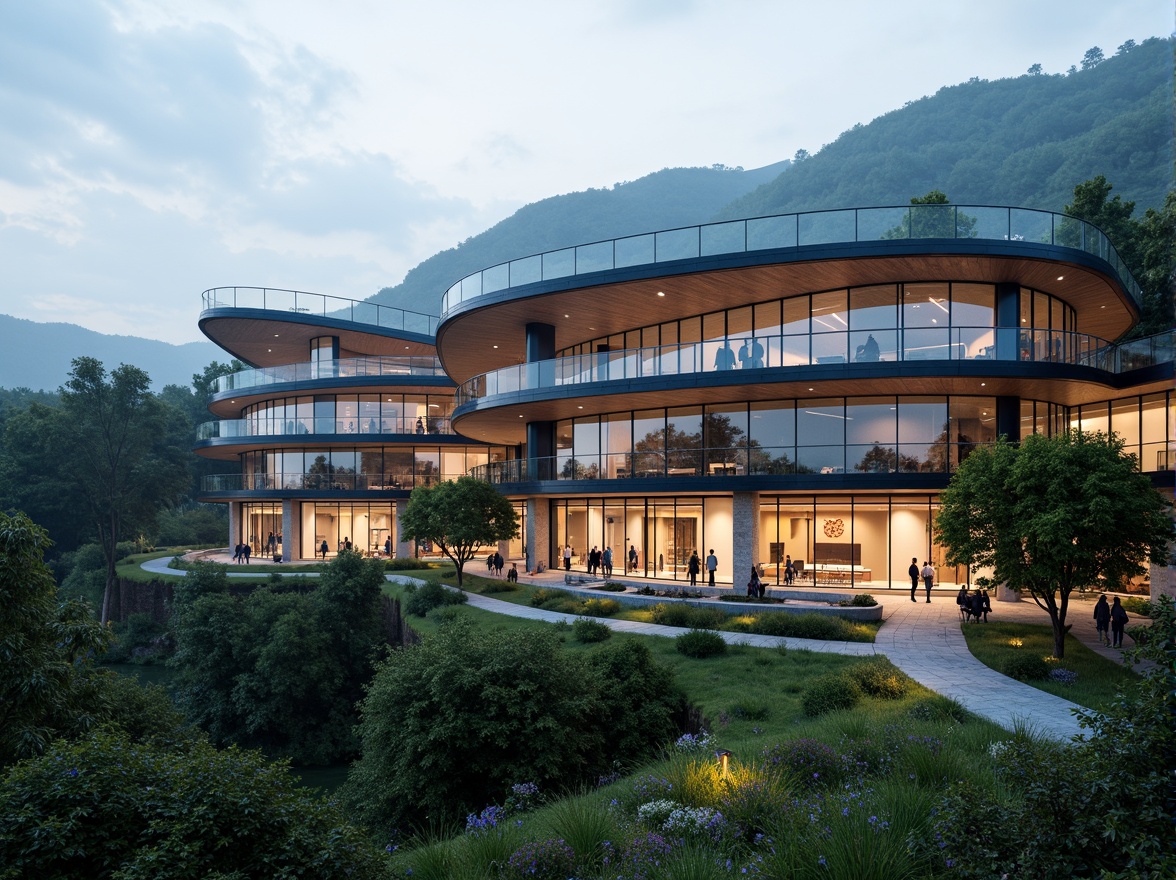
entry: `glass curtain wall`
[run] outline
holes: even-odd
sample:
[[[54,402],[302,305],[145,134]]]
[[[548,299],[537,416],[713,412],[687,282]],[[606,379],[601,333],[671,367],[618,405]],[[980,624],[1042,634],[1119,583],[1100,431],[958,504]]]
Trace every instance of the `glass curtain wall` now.
[[[301,506],[301,523],[302,545],[300,552],[301,558],[323,558],[322,546],[325,541],[327,547],[326,558],[334,558],[349,540],[353,549],[366,554],[377,555],[388,537],[393,536],[394,510],[392,503],[348,503],[304,502]]]

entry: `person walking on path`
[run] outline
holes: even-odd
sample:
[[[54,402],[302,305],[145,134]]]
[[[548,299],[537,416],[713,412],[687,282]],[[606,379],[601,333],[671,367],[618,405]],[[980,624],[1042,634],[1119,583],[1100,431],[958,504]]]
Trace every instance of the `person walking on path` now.
[[[957,594],[956,601],[959,613],[959,618],[961,622],[965,620],[969,599],[967,586],[963,584]]]
[[[700,561],[696,550],[693,550],[688,561],[688,572],[691,587],[697,586],[697,578],[701,568]]]
[[[1109,635],[1109,631],[1111,615],[1111,608],[1105,595],[1101,595],[1093,610],[1093,618],[1096,624],[1096,628],[1100,644],[1110,647],[1111,641]]]
[[[911,564],[908,569],[908,574],[911,580],[911,601],[916,603],[916,592],[919,584],[920,574],[920,569],[917,563],[917,558],[912,558]]]
[[[1110,621],[1112,640],[1112,647],[1121,649],[1124,632],[1124,628],[1129,619],[1125,610],[1121,604],[1120,599],[1117,595],[1113,600],[1112,606],[1110,612]]]
[[[715,587],[715,575],[717,568],[718,562],[713,549],[711,549],[706,559],[706,569],[708,573],[708,586]]]
[[[921,572],[925,587],[926,593],[926,602],[931,603],[931,593],[934,577],[934,570],[928,561],[925,561]]]

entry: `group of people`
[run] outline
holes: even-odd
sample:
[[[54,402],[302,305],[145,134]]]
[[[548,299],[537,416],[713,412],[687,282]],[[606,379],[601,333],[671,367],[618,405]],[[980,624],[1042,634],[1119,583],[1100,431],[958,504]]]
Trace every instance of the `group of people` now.
[[[766,591],[766,586],[757,567],[752,565],[750,578],[747,587],[747,592],[746,594],[748,598],[764,598]]]
[[[918,564],[917,557],[913,557],[907,572],[911,580],[911,592],[910,597],[912,602],[917,602],[916,593],[921,579],[925,589],[927,603],[931,603],[931,595],[934,579],[934,569],[928,561],[924,561],[921,568]]]
[[[487,556],[486,560],[488,568],[488,574],[494,576],[501,577],[502,575],[505,562],[503,557],[500,552],[496,551]]]
[[[247,543],[242,542],[236,545],[234,549],[233,561],[238,564],[248,564],[251,551],[251,546]]]
[[[765,350],[762,343],[753,337],[742,344],[738,354],[738,361],[743,369],[754,369],[763,368],[765,364],[764,359]],[[722,347],[716,352],[715,363],[715,369],[721,371],[735,369],[737,360],[736,354],[732,349],[729,341],[724,340]]]
[[[969,620],[975,622],[980,621],[987,622],[987,615],[992,609],[989,595],[986,590],[978,588],[973,591],[969,591],[966,585],[961,587],[956,599],[959,610],[960,621]]]
[[[595,575],[598,573],[604,577],[611,577],[613,570],[613,552],[611,547],[605,547],[603,551],[594,545],[588,555],[587,562],[587,570],[590,575]]]
[[[1100,643],[1104,645],[1121,649],[1125,626],[1129,618],[1118,596],[1113,597],[1113,604],[1108,604],[1106,596],[1102,594],[1095,606],[1093,614]]]

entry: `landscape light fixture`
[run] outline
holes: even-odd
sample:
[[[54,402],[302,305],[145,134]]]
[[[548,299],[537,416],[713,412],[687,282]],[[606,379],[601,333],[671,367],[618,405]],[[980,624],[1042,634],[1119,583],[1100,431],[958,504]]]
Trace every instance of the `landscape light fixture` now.
[[[718,760],[720,773],[723,779],[729,777],[729,765],[731,754],[729,750],[724,749],[716,752],[716,756]]]

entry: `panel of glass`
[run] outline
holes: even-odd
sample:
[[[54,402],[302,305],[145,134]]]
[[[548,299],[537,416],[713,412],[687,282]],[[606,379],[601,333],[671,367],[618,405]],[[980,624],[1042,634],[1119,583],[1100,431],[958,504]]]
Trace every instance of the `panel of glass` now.
[[[509,264],[504,263],[487,269],[482,272],[483,283],[482,288],[485,293],[488,293],[507,288],[510,280],[510,269]]]
[[[688,407],[667,409],[665,439],[667,463],[667,476],[697,476],[701,470],[702,418],[702,407]]]
[[[560,250],[541,254],[543,279],[546,280],[570,276],[575,274],[576,266],[576,255],[575,248],[568,248]]]
[[[961,212],[959,219],[959,225],[963,234],[967,237],[995,240],[1008,240],[1012,237],[1015,241],[1018,233],[1010,234],[1010,218],[1007,208],[989,207],[968,207],[965,212]]]
[[[620,268],[637,265],[650,264],[654,263],[654,234],[641,235],[618,239],[614,242],[616,267]]]
[[[951,437],[954,449],[950,450],[952,468],[957,467],[978,444],[985,444],[994,442],[996,438],[996,424],[995,397],[951,397],[950,402]]]
[[[701,236],[700,251],[702,256],[717,254],[736,253],[742,252],[745,248],[746,226],[745,221],[734,221],[725,223],[705,225],[700,228]]]
[[[583,274],[611,269],[613,265],[613,242],[609,241],[580,246],[576,248],[576,274]]]
[[[533,283],[542,280],[542,266],[541,255],[537,255],[512,261],[509,265],[510,286],[516,286]]]
[[[634,413],[633,424],[634,449],[633,456],[633,468],[634,476],[665,476],[665,415],[663,410],[654,410]]]
[[[655,248],[656,262],[663,262],[681,259],[697,258],[699,254],[699,231],[697,227],[688,228],[655,233]]]
[[[829,243],[856,241],[856,212],[852,210],[841,210],[798,215],[798,241],[801,246]]]
[[[599,419],[594,417],[583,419],[577,419],[573,426],[573,450],[576,464],[575,479],[594,479],[599,477],[600,471],[600,440]]]
[[[793,247],[797,247],[797,215],[751,219],[747,221],[747,247],[748,251]]]
[[[857,241],[863,241],[902,238],[908,237],[909,213],[907,207],[861,208],[857,212]]]

